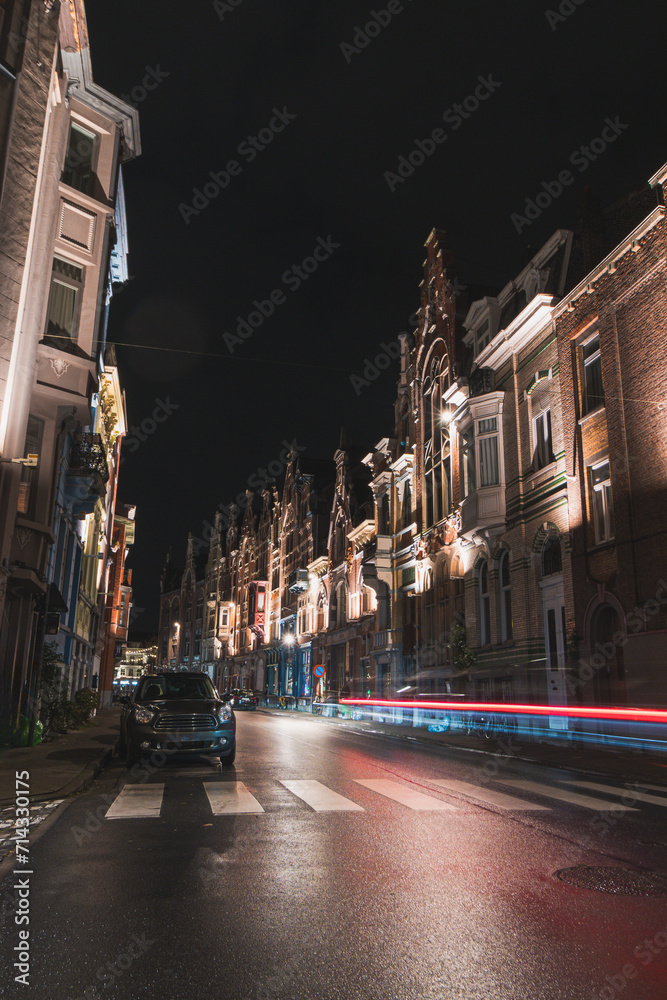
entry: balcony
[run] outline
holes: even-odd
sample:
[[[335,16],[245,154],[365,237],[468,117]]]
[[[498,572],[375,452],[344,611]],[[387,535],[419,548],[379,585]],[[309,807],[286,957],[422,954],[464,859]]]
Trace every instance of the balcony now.
[[[68,498],[74,505],[76,513],[89,513],[93,511],[98,499],[105,495],[109,474],[105,450],[99,435],[77,435],[73,443],[69,460],[66,491]]]
[[[478,368],[471,374],[469,384],[469,398],[477,397],[489,393],[493,392],[493,381],[494,371],[490,368]]]
[[[398,629],[389,629],[372,634],[373,646],[373,652],[400,646],[402,642],[402,630]]]
[[[288,582],[288,588],[291,593],[298,594],[306,592],[308,589],[308,569],[297,569],[290,574]]]

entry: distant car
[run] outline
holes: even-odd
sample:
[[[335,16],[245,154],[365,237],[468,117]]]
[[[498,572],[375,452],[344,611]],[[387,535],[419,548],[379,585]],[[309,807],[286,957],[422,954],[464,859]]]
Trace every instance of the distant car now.
[[[244,689],[232,689],[229,693],[230,702],[235,709],[254,710],[257,708],[258,699],[251,690]]]
[[[207,674],[191,672],[166,672],[142,676],[131,696],[121,698],[120,751],[130,768],[140,756],[162,749],[179,756],[206,756],[219,758],[222,764],[232,764],[235,758],[236,744],[235,733],[236,725],[232,704],[221,699]]]

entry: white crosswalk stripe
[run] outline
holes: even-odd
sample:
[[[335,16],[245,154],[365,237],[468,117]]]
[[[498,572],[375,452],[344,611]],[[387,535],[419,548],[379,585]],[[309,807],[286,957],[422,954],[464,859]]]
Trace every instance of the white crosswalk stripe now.
[[[596,811],[639,811],[631,807],[604,800],[582,795],[568,790],[553,787],[525,779],[498,779],[500,783],[549,798]]]
[[[264,809],[242,782],[205,782],[204,785],[213,815],[228,815],[264,813]]]
[[[595,782],[561,778],[560,783],[573,787],[565,788],[530,780],[529,779],[494,779],[508,788],[596,811],[639,812],[635,805],[643,803],[667,808],[667,788],[663,797],[630,787],[610,786]],[[108,820],[154,818],[161,816],[165,783],[148,783],[143,785],[125,784],[104,816]],[[203,785],[213,816],[265,814],[265,808],[242,781],[204,781],[195,774],[194,779]],[[426,778],[422,780],[444,790],[473,800],[473,804],[490,805],[505,811],[549,811],[553,807],[529,801],[499,790],[452,778],[440,779]],[[415,811],[457,811],[458,806],[406,784],[390,779],[351,779],[357,784],[383,797]],[[314,779],[305,780],[285,779],[280,784],[316,812],[365,812],[362,806]],[[605,799],[580,793],[579,788],[605,794]],[[625,802],[616,802],[616,798],[625,796]]]
[[[429,779],[432,783],[454,792],[460,792],[484,804],[492,805],[504,810],[523,811],[550,811],[549,807],[529,802],[489,788],[484,788],[456,779]]]
[[[105,814],[106,819],[152,818],[159,817],[162,803],[165,785],[156,783],[142,786],[127,785],[122,789],[117,797]]]
[[[309,805],[313,809],[318,812],[341,811],[364,811],[362,807],[330,789],[318,781],[314,780],[282,780],[281,783],[290,791]]]
[[[567,781],[565,783],[573,786],[615,795],[621,796],[626,798],[626,803],[631,804],[635,801],[656,805],[667,808],[667,797],[662,797],[635,790],[635,787],[613,787],[593,782],[583,781]]]
[[[413,810],[426,811],[455,811],[455,807],[448,803],[389,779],[355,779],[356,783],[376,792]]]

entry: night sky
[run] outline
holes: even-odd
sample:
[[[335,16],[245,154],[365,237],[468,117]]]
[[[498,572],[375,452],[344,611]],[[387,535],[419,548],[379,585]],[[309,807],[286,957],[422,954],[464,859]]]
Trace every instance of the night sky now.
[[[527,245],[538,249],[557,227],[575,225],[586,184],[605,205],[644,183],[666,160],[664,10],[657,1],[583,0],[443,3],[409,0],[365,4],[339,0],[205,0],[118,0],[113,4],[88,1],[87,10],[95,82],[138,104],[143,154],[125,167],[131,280],[113,301],[108,338],[115,342],[131,427],[120,476],[119,501],[137,504],[136,541],[127,564],[134,568],[135,633],[156,629],[160,571],[169,545],[182,561],[188,531],[200,538],[219,504],[229,503],[294,441],[307,456],[331,460],[344,425],[349,439],[369,448],[392,432],[397,363],[364,386],[350,380],[404,329],[418,305],[424,242],[434,225],[447,231],[462,284],[499,289],[522,269]],[[525,205],[566,171],[571,180],[533,222],[525,222]]]

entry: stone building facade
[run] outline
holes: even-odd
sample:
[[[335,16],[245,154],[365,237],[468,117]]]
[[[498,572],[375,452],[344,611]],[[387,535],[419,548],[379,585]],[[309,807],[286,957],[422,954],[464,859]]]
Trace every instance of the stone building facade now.
[[[55,5],[38,0],[15,0],[5,5],[0,34],[0,56],[15,59],[15,80],[3,75],[0,90],[0,134],[4,135],[2,191],[0,197],[0,295],[4,297],[0,330],[0,623],[1,701],[10,726],[19,712],[33,714],[38,710],[41,655],[45,637],[57,642],[65,686],[70,694],[81,681],[100,690],[103,704],[110,704],[112,673],[106,680],[100,673],[104,636],[103,614],[114,517],[113,507],[124,416],[122,399],[113,399],[115,359],[106,360],[106,326],[113,285],[126,279],[126,229],[121,167],[140,153],[137,110],[96,85],[92,78],[89,43],[83,0]],[[36,468],[16,463],[28,454],[37,455]],[[14,114],[7,117],[7,100],[14,102]],[[111,404],[114,418],[102,411]]]
[[[392,433],[365,454],[342,443],[332,462],[328,502],[294,458],[282,484],[248,497],[244,512],[228,526],[218,515],[205,578],[209,611],[207,668],[222,687],[251,686],[270,699],[282,696],[301,706],[314,698],[420,702],[427,699],[536,704],[551,706],[649,704],[663,698],[660,667],[667,651],[665,549],[667,311],[663,168],[642,188],[602,212],[588,192],[576,227],[557,230],[503,288],[464,294],[443,231],[433,230],[426,240],[417,328],[402,337]],[[551,730],[567,730],[572,723],[560,714],[547,716]],[[401,706],[388,707],[397,722],[404,718]],[[312,529],[316,510],[321,528]]]

